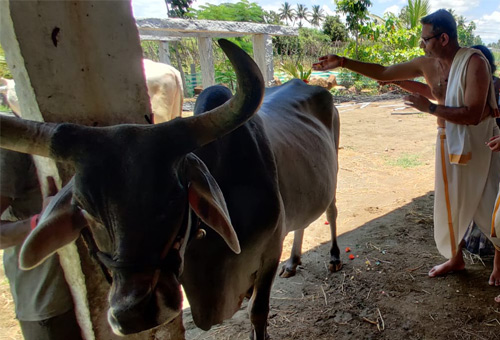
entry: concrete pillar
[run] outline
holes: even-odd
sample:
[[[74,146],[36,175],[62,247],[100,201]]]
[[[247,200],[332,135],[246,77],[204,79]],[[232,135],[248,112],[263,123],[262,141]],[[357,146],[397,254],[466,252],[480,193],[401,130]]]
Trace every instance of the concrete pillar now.
[[[23,117],[32,120],[55,122],[72,122],[86,125],[103,126],[124,123],[146,123],[144,116],[151,113],[150,104],[142,68],[142,52],[136,25],[129,0],[112,1],[34,1],[0,0],[0,42],[5,52],[8,65],[13,75]],[[85,340],[103,339],[112,340],[124,339],[113,333],[107,322],[108,296],[109,287],[99,267],[89,257],[88,250],[71,244],[59,250],[59,257],[74,299],[77,317]],[[51,160],[39,156],[36,161],[41,182],[45,182],[45,174],[59,178],[62,168],[57,168]],[[155,339],[161,330],[157,329],[126,337],[130,340]],[[63,182],[67,181],[72,173],[60,176]],[[164,331],[170,326],[159,327]],[[79,239],[76,244],[83,245]],[[88,266],[80,265],[86,261]]]
[[[7,20],[2,20],[2,44],[6,53],[6,57],[19,89],[18,93],[22,112],[28,119],[39,118],[33,110],[42,112],[44,120],[57,122],[66,121],[98,126],[127,122],[144,123],[143,114],[149,110],[149,100],[142,72],[142,53],[134,19],[131,15],[129,1],[1,1],[4,9],[10,3],[10,16],[12,20],[12,30],[9,35],[6,28]],[[9,17],[9,11],[2,10],[2,17]]]
[[[202,73],[202,85],[204,89],[215,84],[215,76],[213,60],[212,39],[204,37],[199,37],[198,42],[200,58],[201,69]]]
[[[272,81],[274,76],[273,59],[273,54],[272,37],[267,34],[254,34],[253,37],[253,51],[254,59],[256,63],[259,67],[263,75],[266,86]]]
[[[171,62],[169,54],[169,43],[165,41],[160,41],[159,44],[159,61],[166,64],[171,65]]]

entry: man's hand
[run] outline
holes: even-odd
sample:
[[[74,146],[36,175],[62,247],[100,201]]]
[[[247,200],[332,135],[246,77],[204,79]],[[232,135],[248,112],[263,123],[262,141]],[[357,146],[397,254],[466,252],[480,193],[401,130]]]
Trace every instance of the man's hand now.
[[[29,234],[31,231],[31,218],[27,218],[29,219],[14,222],[6,221],[0,221],[0,249],[4,249],[13,246],[21,244]],[[51,200],[58,190],[53,177],[47,177],[48,192],[48,196],[43,198],[43,206],[40,215],[41,215]],[[2,214],[10,205],[13,200],[8,197],[0,196],[0,206]]]
[[[58,191],[54,178],[52,176],[48,176],[46,177],[47,183],[47,196],[44,196],[42,206],[42,210],[40,214],[41,215],[44,211],[52,199],[57,193]]]
[[[486,143],[487,146],[494,152],[499,152],[500,150],[500,136],[494,136],[490,138],[489,142]]]
[[[319,62],[313,64],[312,67],[315,70],[320,71],[324,71],[342,66],[342,62],[343,58],[337,55],[330,54],[330,55],[323,56],[318,58]]]
[[[423,112],[429,112],[429,107],[431,103],[427,98],[417,93],[413,93],[413,94],[405,96],[404,98],[405,102],[405,104],[415,108],[420,111]]]

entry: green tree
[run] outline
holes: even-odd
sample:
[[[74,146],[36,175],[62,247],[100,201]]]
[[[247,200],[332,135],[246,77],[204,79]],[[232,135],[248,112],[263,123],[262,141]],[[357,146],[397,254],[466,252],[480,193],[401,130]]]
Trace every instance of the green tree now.
[[[330,37],[317,29],[303,27],[299,29],[299,39],[300,53],[305,56],[311,56],[317,59],[318,55],[323,55],[329,52],[330,46]]]
[[[243,0],[237,3],[227,3],[219,5],[215,5],[209,4],[200,6],[200,10],[193,10],[194,16],[198,19],[212,20],[231,21],[250,22],[263,23],[265,14],[264,10],[255,2],[250,3],[248,0]]]
[[[264,22],[268,24],[281,25],[283,24],[280,18],[280,16],[277,12],[270,10],[272,11],[266,12],[268,11],[264,11]]]
[[[457,26],[457,33],[458,41],[460,46],[469,47],[478,44],[482,44],[482,40],[479,36],[475,36],[473,32],[476,28],[476,24],[472,21],[468,23],[465,17],[461,15],[456,14],[453,9],[447,9],[453,16],[456,22]]]
[[[498,49],[500,49],[500,39],[495,43],[490,43],[489,42],[488,47]]]
[[[421,28],[420,19],[430,13],[430,6],[428,0],[408,0],[408,4],[402,9],[400,13],[400,17],[402,20],[402,25],[408,29]],[[420,43],[420,37],[412,37],[409,41],[409,46],[413,48],[414,47],[418,47]]]
[[[359,33],[362,26],[368,19],[368,9],[372,4],[370,0],[334,0],[337,6],[337,10],[342,13],[346,14],[346,21],[348,30],[352,32],[355,37],[356,55],[357,56]]]
[[[472,21],[466,24],[466,19],[463,15],[455,18],[457,22],[457,33],[458,39],[460,46],[468,47],[476,45],[482,44],[481,37],[473,35],[476,28],[476,24]]]
[[[318,56],[331,53],[331,46],[329,36],[314,28],[309,28],[303,27],[299,29],[299,35],[291,37],[287,36],[273,36],[273,52],[280,60],[279,64],[289,64],[289,61],[296,66],[300,63],[307,66],[305,70],[314,62],[317,61]]]
[[[305,5],[301,4],[297,4],[296,15],[296,17],[299,21],[299,27],[302,27],[302,20],[307,20],[305,21],[309,22],[310,13]]]
[[[348,32],[345,26],[340,19],[338,15],[336,16],[326,16],[323,25],[323,33],[330,37],[330,41],[346,41],[348,37]]]
[[[167,8],[167,12],[169,17],[183,18],[186,17],[189,12],[191,4],[192,4],[193,0],[165,0],[165,3]]]
[[[3,49],[1,45],[0,46],[0,77],[7,78],[11,79],[12,78],[12,74],[11,74],[6,61],[5,58],[5,54]]]
[[[321,22],[325,20],[326,16],[325,17],[324,10],[318,5],[313,5],[312,8],[311,21],[310,21],[313,26],[319,27]]]
[[[408,46],[408,41],[413,38],[418,38],[420,35],[420,27],[410,28],[405,28],[402,19],[391,13],[386,13],[382,22],[373,22],[363,26],[359,35],[365,39],[356,52],[355,45],[351,43],[346,52],[348,56],[353,56],[357,55],[358,60],[386,64],[393,64],[407,61],[423,54],[423,50],[418,47],[412,47]]]
[[[286,3],[282,4],[280,9],[278,13],[279,13],[280,17],[281,20],[285,20],[286,25],[288,25],[288,20],[292,21],[292,23],[295,19],[295,12],[292,8],[290,4],[288,2],[284,2]]]
[[[407,4],[401,11],[400,17],[403,21],[406,28],[414,28],[420,26],[420,19],[430,13],[430,6],[428,0],[408,0]]]

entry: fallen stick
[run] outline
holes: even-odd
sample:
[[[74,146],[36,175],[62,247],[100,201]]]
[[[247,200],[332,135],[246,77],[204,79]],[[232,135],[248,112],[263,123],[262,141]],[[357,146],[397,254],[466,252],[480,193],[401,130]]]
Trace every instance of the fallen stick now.
[[[325,304],[326,306],[328,305],[327,298],[326,294],[322,286],[320,286],[321,289],[325,300]]]
[[[381,327],[379,323],[377,323],[377,328],[379,331],[383,331],[385,329],[385,325],[384,320],[381,314],[380,309],[377,308],[377,309],[381,323]],[[379,320],[377,317],[377,321]]]
[[[411,268],[405,269],[409,272],[412,272],[419,269],[425,265],[423,264],[421,264],[421,265],[415,268]]]

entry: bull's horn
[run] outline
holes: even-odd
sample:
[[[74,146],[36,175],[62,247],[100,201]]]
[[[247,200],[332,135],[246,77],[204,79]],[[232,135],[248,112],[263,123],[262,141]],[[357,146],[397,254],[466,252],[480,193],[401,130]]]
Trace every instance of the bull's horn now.
[[[0,147],[18,152],[38,155],[47,157],[51,156],[50,152],[51,140],[56,128],[55,124],[36,122],[8,116],[0,115]]]
[[[254,115],[260,106],[264,95],[264,81],[260,69],[249,55],[236,45],[224,39],[219,39],[219,44],[229,59],[235,70],[238,82],[236,95],[224,104],[199,116],[194,116],[184,120],[193,136],[192,141],[195,145],[189,145],[188,148],[195,149],[221,137],[239,127]]]

